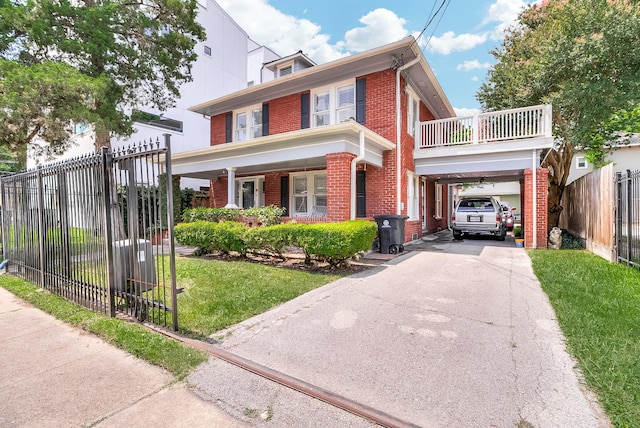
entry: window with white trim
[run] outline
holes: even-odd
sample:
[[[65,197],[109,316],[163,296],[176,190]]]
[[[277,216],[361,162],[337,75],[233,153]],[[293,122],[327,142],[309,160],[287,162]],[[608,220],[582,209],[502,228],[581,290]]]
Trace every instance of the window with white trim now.
[[[297,173],[291,174],[290,178],[291,182],[291,214],[294,216],[307,216],[312,210],[312,206],[327,207],[327,178],[326,171],[313,171],[311,172]]]
[[[410,219],[414,220],[419,218],[419,199],[418,195],[419,187],[419,177],[415,176],[413,172],[408,172],[407,185],[407,214]]]
[[[257,138],[262,136],[262,105],[250,107],[248,110],[235,112],[234,117],[234,141],[243,141],[249,139]]]
[[[442,196],[443,190],[443,185],[436,182],[435,187],[435,217],[438,218],[442,218],[443,214]]]
[[[208,56],[210,56],[212,55],[212,51],[210,46],[204,45],[203,50],[204,54]]]
[[[343,122],[355,117],[355,85],[354,81],[342,82],[330,87],[318,88],[312,91],[312,127],[319,127]]]
[[[293,66],[291,65],[287,65],[289,66],[282,67],[278,69],[279,77],[281,77],[292,74],[293,70]]]
[[[588,168],[588,163],[585,157],[583,156],[577,156],[576,159],[576,168],[579,169],[584,169]]]
[[[408,90],[407,103],[407,133],[415,137],[415,124],[419,119],[419,101],[416,95],[410,90]]]

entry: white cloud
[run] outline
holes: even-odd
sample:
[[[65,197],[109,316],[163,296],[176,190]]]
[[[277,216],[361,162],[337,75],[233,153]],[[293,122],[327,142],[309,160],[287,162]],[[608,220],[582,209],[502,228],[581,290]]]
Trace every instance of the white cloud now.
[[[495,0],[495,2],[491,5],[483,22],[485,24],[496,22],[497,24],[491,33],[490,38],[495,41],[503,40],[505,32],[508,28],[516,23],[519,13],[531,4],[540,3],[541,0],[532,1],[516,0]]]
[[[406,23],[405,19],[399,17],[393,12],[387,9],[379,8],[369,12],[358,21],[366,26],[358,27],[350,30],[345,33],[345,46],[347,50],[359,52],[405,38],[409,33],[404,27]]]
[[[472,116],[472,115],[481,113],[481,109],[477,108],[461,108],[453,107],[454,111],[458,117],[467,116]]]
[[[433,37],[428,41],[427,49],[431,52],[447,55],[452,52],[469,50],[485,42],[488,36],[485,34],[473,34],[467,33],[456,35],[452,30],[444,33],[441,37]]]
[[[477,60],[472,60],[470,61],[465,61],[461,64],[460,64],[455,68],[459,71],[469,71],[477,69],[485,69],[490,67],[490,63],[486,62],[485,63],[481,63]]]
[[[318,63],[322,63],[343,57],[352,53],[362,51],[396,41],[410,34],[405,28],[406,21],[390,10],[381,8],[373,10],[362,17],[359,22],[364,25],[345,32],[344,39],[331,44],[329,35],[322,32],[321,26],[307,19],[285,14],[271,5],[268,0],[217,0],[218,4],[258,43],[267,46],[280,55],[288,55],[301,50]]]
[[[479,77],[474,75],[474,76],[471,77],[471,81],[475,82],[479,81]]]
[[[217,0],[218,4],[248,33],[250,37],[258,43],[267,46],[279,54],[285,56],[301,50],[316,61],[321,63],[342,57],[348,54],[340,44],[329,44],[330,36],[321,32],[321,27],[307,19],[298,18],[284,13],[269,4],[267,0]]]

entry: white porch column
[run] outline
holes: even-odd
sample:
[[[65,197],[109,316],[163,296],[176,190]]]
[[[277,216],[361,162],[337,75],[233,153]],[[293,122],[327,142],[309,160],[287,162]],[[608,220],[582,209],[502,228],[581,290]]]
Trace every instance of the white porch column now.
[[[230,168],[226,168],[228,172],[228,201],[224,208],[239,208],[235,203],[235,174],[236,168],[232,167]]]

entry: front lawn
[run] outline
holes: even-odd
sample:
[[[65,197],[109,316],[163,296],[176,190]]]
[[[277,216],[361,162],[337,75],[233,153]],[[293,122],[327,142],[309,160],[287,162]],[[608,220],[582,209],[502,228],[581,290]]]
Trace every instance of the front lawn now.
[[[178,257],[176,261],[177,265],[177,288],[184,288],[184,292],[178,295],[179,330],[186,334],[198,336],[208,336],[216,331],[230,326],[251,317],[327,283],[337,280],[340,276],[308,272],[242,261],[221,261],[210,259]]]
[[[567,341],[568,350],[576,359],[588,385],[599,395],[601,403],[615,426],[624,427],[640,427],[640,272],[620,264],[612,264],[588,252],[567,250],[555,251],[529,251],[535,273],[550,300]]]

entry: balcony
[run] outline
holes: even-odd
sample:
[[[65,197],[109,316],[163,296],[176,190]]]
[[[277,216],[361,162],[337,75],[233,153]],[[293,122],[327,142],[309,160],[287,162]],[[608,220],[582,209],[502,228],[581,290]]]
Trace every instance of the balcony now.
[[[416,173],[437,176],[450,174],[488,175],[505,173],[509,171],[513,173],[532,167],[539,150],[553,147],[552,124],[552,105],[539,105],[530,107],[476,114],[472,116],[458,117],[417,123],[414,156],[416,163]]]

